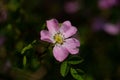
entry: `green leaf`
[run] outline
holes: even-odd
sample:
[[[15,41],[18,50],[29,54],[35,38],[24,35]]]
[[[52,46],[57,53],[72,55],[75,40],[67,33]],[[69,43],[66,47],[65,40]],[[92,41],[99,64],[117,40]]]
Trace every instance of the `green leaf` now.
[[[41,29],[45,29],[46,25],[47,24],[43,24],[41,28]]]
[[[25,67],[27,60],[25,55],[23,58],[23,66]]]
[[[20,2],[19,2],[16,0],[10,0],[8,4],[7,3],[8,9],[9,9],[13,11],[16,11],[20,6]]]
[[[66,61],[62,63],[60,68],[60,72],[63,77],[64,77],[68,74],[69,70],[69,66],[67,62],[68,61]]]
[[[75,56],[73,57],[72,57],[68,59],[68,63],[71,64],[75,65],[83,62],[84,61],[81,57]]]
[[[78,60],[80,61],[68,61],[69,64],[71,64],[75,65],[83,62],[83,60]]]
[[[31,44],[33,45],[34,44],[38,41],[34,40]]]
[[[34,40],[32,43],[22,49],[21,54],[24,54],[25,52],[26,51],[34,47],[32,46],[38,41]]]
[[[77,80],[84,80],[81,75],[79,75],[76,69],[72,68],[70,70],[71,74],[73,77],[74,78]]]
[[[84,71],[80,69],[76,69],[78,73],[80,73],[84,74],[85,72]]]
[[[32,67],[34,68],[38,68],[40,64],[40,62],[35,58],[33,58],[32,61]]]
[[[30,43],[29,45],[23,48],[21,52],[22,55],[26,50],[33,48],[32,47],[32,45]]]

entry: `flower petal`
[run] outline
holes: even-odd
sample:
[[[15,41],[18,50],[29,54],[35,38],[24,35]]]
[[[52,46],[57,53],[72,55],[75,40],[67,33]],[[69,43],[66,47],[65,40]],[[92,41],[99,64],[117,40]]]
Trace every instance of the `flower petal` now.
[[[72,26],[70,22],[71,21],[65,21],[62,25],[60,29],[60,32],[63,33],[64,37],[67,38],[73,36],[77,31],[76,27]]]
[[[119,34],[119,26],[114,24],[108,23],[106,23],[104,27],[104,32],[105,30],[108,34],[115,35]]]
[[[47,27],[50,33],[52,33],[52,34],[57,32],[59,29],[59,24],[57,20],[55,19],[50,19],[52,20],[47,20],[46,23],[47,23]]]
[[[79,52],[79,48],[78,48],[80,45],[80,43],[77,39],[73,38],[69,38],[71,39],[66,39],[65,43],[62,45],[72,54],[77,54]]]
[[[53,49],[53,54],[57,61],[58,60],[60,62],[61,62],[66,59],[69,53],[68,53],[67,49],[62,46],[55,46]]]
[[[42,30],[40,33],[41,37],[40,39],[44,41],[51,42],[52,44],[52,39],[50,38],[51,34],[46,30]]]

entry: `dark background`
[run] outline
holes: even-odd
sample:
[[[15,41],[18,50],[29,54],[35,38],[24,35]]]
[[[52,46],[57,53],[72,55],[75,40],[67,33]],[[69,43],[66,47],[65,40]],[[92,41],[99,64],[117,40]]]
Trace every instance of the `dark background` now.
[[[120,0],[115,0],[118,2],[105,5],[109,7],[106,7],[102,6],[101,8],[99,5],[99,1],[101,0],[0,0],[0,80],[74,80],[69,73],[64,79],[60,74],[59,71],[59,63],[57,63],[53,56],[49,55],[49,51],[45,52],[48,53],[45,57],[43,53],[45,49],[49,48],[47,47],[48,43],[40,41],[40,37],[39,33],[42,29],[46,29],[44,25],[45,25],[47,19],[48,20],[54,18],[58,20],[61,23],[67,20],[71,21],[72,25],[76,26],[78,30],[77,36],[80,41],[81,44],[80,49],[80,55],[84,60],[85,61],[76,67],[81,67],[81,68],[85,73],[86,77],[85,80],[120,80]],[[35,44],[34,48],[31,49],[27,51],[24,55],[21,54],[21,50],[26,46],[30,44],[33,40],[37,40],[37,44]],[[117,25],[113,26],[112,30],[108,31],[110,29],[109,25],[107,29],[106,30],[104,25],[108,23]],[[27,62],[25,68],[23,65],[23,56],[25,55],[27,58]],[[107,0],[105,1],[109,1],[111,0]]]

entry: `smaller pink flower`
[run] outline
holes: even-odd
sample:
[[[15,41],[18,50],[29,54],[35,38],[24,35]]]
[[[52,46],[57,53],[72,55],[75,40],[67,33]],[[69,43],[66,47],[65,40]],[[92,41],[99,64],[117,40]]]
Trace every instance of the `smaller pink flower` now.
[[[68,1],[70,2],[66,2],[64,6],[64,8],[66,12],[71,14],[76,13],[79,9],[80,7],[79,2],[75,1]]]
[[[104,27],[104,32],[105,30],[108,34],[112,35],[116,35],[120,33],[120,30],[118,25],[109,23],[106,23]]]
[[[99,8],[102,9],[108,9],[117,4],[117,0],[99,0],[98,3]]]
[[[76,39],[71,37],[75,34],[76,34],[77,30],[76,27],[72,26],[70,22],[71,21],[66,21],[62,23],[64,24],[61,24],[61,27],[56,19],[50,19],[52,20],[47,20],[47,24],[48,32],[47,30],[43,30],[40,32],[41,38],[40,38],[41,40],[49,42],[55,44],[54,48],[53,49],[53,54],[56,60],[60,61],[61,62],[65,60],[69,54],[69,53],[72,54],[77,54],[79,52],[79,48],[78,47],[80,46],[80,42]]]

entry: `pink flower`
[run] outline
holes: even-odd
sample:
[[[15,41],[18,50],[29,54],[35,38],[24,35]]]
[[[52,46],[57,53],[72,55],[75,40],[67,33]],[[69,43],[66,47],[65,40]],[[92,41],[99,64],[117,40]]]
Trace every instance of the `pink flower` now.
[[[119,26],[115,24],[107,23],[106,23],[104,27],[104,32],[105,30],[108,34],[115,35],[119,34],[120,32]]]
[[[117,4],[117,0],[99,0],[98,3],[99,8],[102,9],[108,9]]]
[[[75,1],[68,1],[70,2],[66,2],[64,8],[66,12],[71,14],[76,13],[79,9],[80,7],[79,2]]]
[[[61,24],[61,27],[56,19],[50,19],[52,20],[47,20],[47,24],[48,32],[47,30],[43,30],[40,32],[41,38],[40,38],[41,40],[49,42],[55,44],[54,48],[53,49],[53,54],[56,59],[57,60],[61,62],[65,60],[69,54],[69,53],[72,54],[77,54],[79,52],[79,48],[78,48],[80,45],[80,43],[77,39],[70,37],[73,36],[77,31],[76,27],[72,26],[70,22],[71,21],[66,21],[62,23],[64,24]]]

